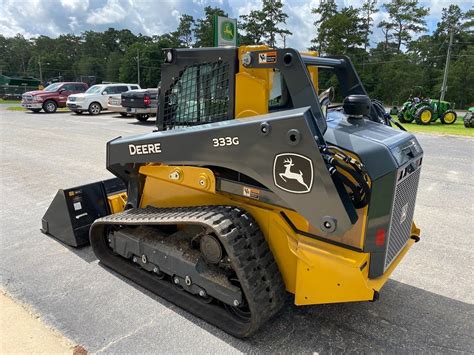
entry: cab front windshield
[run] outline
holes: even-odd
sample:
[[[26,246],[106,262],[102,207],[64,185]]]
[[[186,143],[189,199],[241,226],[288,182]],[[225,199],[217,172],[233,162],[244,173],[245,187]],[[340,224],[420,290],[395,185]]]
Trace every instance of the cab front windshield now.
[[[44,91],[49,92],[56,92],[59,88],[61,85],[61,83],[53,83],[55,84],[51,84],[44,89]]]
[[[102,92],[101,91],[104,87],[103,85],[95,85],[91,87],[84,93],[90,94],[94,94]]]

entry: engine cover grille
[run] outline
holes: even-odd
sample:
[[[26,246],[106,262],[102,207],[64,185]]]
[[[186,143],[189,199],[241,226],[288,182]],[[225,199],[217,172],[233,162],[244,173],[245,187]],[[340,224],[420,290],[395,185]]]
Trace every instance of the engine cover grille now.
[[[384,271],[387,269],[406,244],[409,238],[413,219],[415,204],[421,169],[419,168],[407,176],[396,185],[394,201],[392,209],[391,225],[387,244],[387,248],[384,265]]]

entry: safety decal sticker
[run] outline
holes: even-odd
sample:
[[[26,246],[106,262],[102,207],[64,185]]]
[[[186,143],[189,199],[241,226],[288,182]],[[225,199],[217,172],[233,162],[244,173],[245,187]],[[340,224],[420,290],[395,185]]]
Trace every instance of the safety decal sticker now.
[[[259,61],[259,64],[273,64],[277,62],[277,55],[276,51],[272,51],[270,52],[263,52],[258,54]]]
[[[244,186],[243,189],[243,196],[258,200],[259,200],[260,194],[260,190]]]
[[[282,190],[292,193],[301,194],[310,192],[313,184],[314,174],[312,161],[308,157],[294,153],[284,153],[276,155],[274,160],[273,169],[273,176],[275,185]]]

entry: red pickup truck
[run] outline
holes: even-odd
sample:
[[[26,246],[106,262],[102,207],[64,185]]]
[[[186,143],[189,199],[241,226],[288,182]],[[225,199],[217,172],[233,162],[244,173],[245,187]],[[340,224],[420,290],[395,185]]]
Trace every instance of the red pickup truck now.
[[[48,86],[43,90],[32,91],[24,93],[22,96],[21,106],[35,112],[39,112],[43,109],[46,113],[54,113],[58,107],[66,107],[66,103],[68,96],[72,94],[83,93],[88,89],[88,85],[86,83],[78,82],[57,82]]]

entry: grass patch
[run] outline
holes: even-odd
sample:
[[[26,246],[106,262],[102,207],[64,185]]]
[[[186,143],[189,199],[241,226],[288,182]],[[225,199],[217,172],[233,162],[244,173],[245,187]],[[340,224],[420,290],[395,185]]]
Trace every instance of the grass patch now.
[[[9,106],[11,107],[7,107],[6,110],[13,111],[27,111],[29,110],[20,106]],[[71,111],[67,108],[59,108],[58,107],[57,112],[68,112]]]
[[[458,116],[458,117],[455,123],[450,125],[443,124],[439,121],[433,122],[429,125],[419,125],[414,122],[410,123],[402,123],[403,127],[408,130],[407,131],[415,133],[424,133],[444,135],[450,135],[469,136],[474,137],[474,128],[465,128],[464,125],[462,116]],[[398,118],[394,115],[391,116],[398,122]]]
[[[10,100],[0,99],[0,104],[10,104],[19,103],[22,101],[20,100]]]

